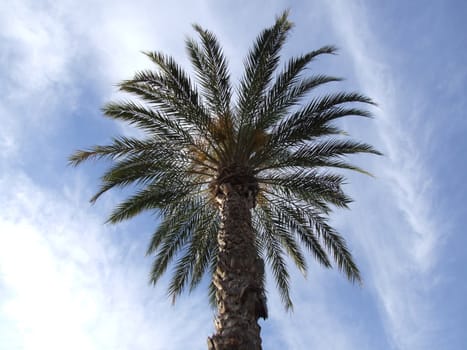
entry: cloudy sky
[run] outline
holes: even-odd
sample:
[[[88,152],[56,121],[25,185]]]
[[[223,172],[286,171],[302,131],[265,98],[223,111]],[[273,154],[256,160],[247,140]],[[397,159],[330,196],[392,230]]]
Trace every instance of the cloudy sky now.
[[[292,269],[294,312],[285,312],[271,283],[268,290],[271,317],[262,324],[263,345],[266,350],[291,349],[389,349],[412,350],[467,349],[467,292],[465,227],[467,223],[465,176],[467,145],[466,95],[467,89],[467,4],[463,1],[357,1],[335,0],[291,1],[229,1],[11,0],[0,6],[0,349],[11,350],[105,349],[138,350],[205,349],[206,337],[213,332],[212,319],[214,312],[208,306],[205,287],[182,297],[174,307],[168,298],[164,279],[156,289],[148,285],[150,258],[144,257],[145,247],[157,223],[150,214],[116,226],[104,225],[105,217],[124,194],[116,192],[107,195],[93,207],[87,202],[96,189],[103,164],[91,163],[76,169],[67,166],[67,156],[76,149],[107,142],[113,135],[134,133],[133,129],[102,118],[99,107],[118,96],[114,84],[151,65],[139,51],[161,49],[186,66],[183,39],[192,34],[191,23],[197,23],[216,32],[223,45],[234,77],[240,76],[243,58],[256,34],[274,21],[274,16],[289,7],[295,26],[283,56],[288,57],[331,43],[341,48],[339,56],[323,57],[310,69],[347,78],[337,89],[358,89],[379,102],[374,121],[349,119],[345,127],[354,138],[370,142],[384,153],[385,157],[359,157],[354,160],[372,172],[375,178],[349,174],[346,190],[355,198],[350,211],[335,211],[331,220],[346,238],[363,273],[364,287],[352,286],[337,271],[324,270],[310,260],[310,274],[305,278]]]

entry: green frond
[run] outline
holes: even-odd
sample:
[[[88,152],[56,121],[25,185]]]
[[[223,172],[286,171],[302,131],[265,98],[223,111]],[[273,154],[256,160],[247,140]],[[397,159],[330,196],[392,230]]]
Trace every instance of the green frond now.
[[[265,175],[258,179],[259,183],[268,185],[270,191],[275,191],[279,190],[289,196],[293,195],[300,200],[315,204],[322,202],[329,203],[346,209],[351,201],[350,197],[346,196],[341,187],[344,180],[343,176],[329,173],[321,173],[314,170],[297,170],[299,171],[276,172],[272,172],[268,175]]]
[[[331,160],[325,159],[327,160],[323,160],[320,162],[316,162],[315,167],[330,168],[337,168],[349,170],[354,171],[371,177],[375,176],[371,173],[359,167],[349,163],[338,160]]]
[[[178,231],[172,229],[166,233],[166,235],[161,237],[161,241],[159,250],[153,263],[152,268],[150,274],[150,282],[155,286],[161,276],[166,272],[168,265],[172,262],[173,258],[178,251],[182,248],[184,244],[188,241],[191,231],[185,227],[179,229]]]
[[[264,171],[270,169],[282,169],[302,167],[305,168],[321,168],[325,169],[334,168],[344,169],[354,171],[371,177],[375,177],[371,173],[359,167],[349,163],[342,161],[333,159],[317,158],[308,158],[295,156],[291,156],[284,159],[260,169],[258,169],[258,172]]]
[[[193,291],[199,284],[203,276],[209,267],[210,263],[215,255],[217,255],[217,235],[219,231],[220,227],[220,219],[217,212],[216,213],[213,209],[212,212],[208,214],[211,220],[206,226],[206,232],[201,243],[199,250],[199,254],[197,254],[195,262],[193,266],[193,270],[191,279],[190,284],[190,291]]]
[[[175,183],[168,187],[168,184],[158,183],[150,184],[146,187],[116,206],[109,218],[107,222],[112,223],[117,223],[131,218],[143,212],[143,211],[163,208],[171,203],[180,199],[188,194],[192,188],[189,183]]]
[[[345,273],[350,282],[362,283],[362,279],[358,268],[356,264],[353,260],[352,256],[346,245],[345,239],[336,232],[333,228],[329,226],[325,219],[319,216],[309,217],[309,224],[312,225],[319,236],[323,241],[328,250],[333,256],[339,270]]]
[[[267,152],[258,155],[252,160],[261,164],[256,167],[255,171],[260,177],[262,172],[273,170],[293,170],[299,168],[307,168],[311,169],[324,168],[338,168],[351,170],[372,176],[370,173],[358,167],[341,160],[344,156],[360,153],[367,153],[377,155],[382,155],[381,153],[368,144],[351,140],[345,140],[341,138],[329,138],[322,140],[317,139],[294,148],[282,148],[279,144],[273,153],[270,148]]]
[[[186,121],[190,126],[195,128],[204,135],[210,123],[210,118],[204,107],[197,91],[195,87],[186,73],[175,61],[172,57],[156,52],[144,52],[159,68],[161,72],[159,73],[148,71],[140,72],[135,75],[134,79],[125,81],[119,87],[124,91],[132,93],[144,99],[149,103],[153,103],[168,114],[176,115],[177,119]]]
[[[135,102],[127,101],[128,102],[108,103],[103,109],[104,115],[110,118],[127,122],[131,125],[133,125],[150,134],[152,138],[156,138],[166,142],[182,142],[188,144],[192,144],[193,140],[185,125],[184,125],[178,120],[171,118],[161,111],[151,108],[146,107],[143,105]]]
[[[211,280],[209,284],[208,291],[208,298],[210,306],[214,309],[215,309],[216,305],[216,287],[213,282],[212,280],[212,276],[214,276],[215,271],[216,271],[218,259],[218,248],[216,244],[215,246],[215,250],[212,255],[211,258],[209,269],[209,273],[211,277]]]
[[[113,138],[111,145],[98,146],[98,145],[86,150],[77,150],[69,159],[70,163],[75,166],[86,160],[97,160],[102,159],[115,160],[120,158],[125,155],[132,154],[157,147],[160,144],[153,142],[147,142],[147,141],[134,138],[123,137]]]
[[[215,35],[211,32],[202,28],[198,25],[193,26],[199,35],[202,43],[202,49],[192,40],[187,41],[187,49],[199,81],[203,89],[203,95],[212,113],[216,116],[222,116],[230,114],[230,106],[231,94],[230,77],[227,62],[225,57]]]
[[[345,97],[357,97],[361,95],[352,95],[342,94],[340,99],[332,99],[329,97],[313,100],[311,103],[294,113],[288,118],[276,124],[271,132],[271,137],[267,149],[269,153],[264,152],[268,155],[274,152],[278,148],[288,147],[324,136],[337,135],[341,135],[342,131],[338,128],[330,123],[334,120],[348,116],[355,116],[370,117],[371,115],[368,111],[356,108],[352,108],[335,105],[326,105],[332,101],[346,101],[339,103],[347,103]],[[362,102],[366,100],[363,96],[361,100],[355,102]]]
[[[269,94],[266,98],[262,107],[258,113],[258,120],[256,123],[256,128],[265,130],[274,125],[278,121],[285,117],[291,107],[298,105],[300,100],[308,93],[315,88],[328,83],[340,81],[340,78],[323,75],[316,75],[302,80],[289,87],[284,91],[275,91],[281,88],[281,86],[277,87],[275,86],[270,90]],[[276,80],[276,84],[282,84],[281,77]]]
[[[354,141],[334,138],[329,138],[322,141],[318,140],[302,145],[291,152],[287,150],[280,152],[276,152],[274,157],[270,157],[267,164],[257,169],[257,173],[269,169],[278,169],[292,167],[323,167],[327,166],[332,167],[339,167],[362,172],[359,168],[349,165],[340,161],[339,158],[352,154],[363,153],[368,153],[377,155],[381,155],[381,153],[368,144]]]
[[[180,202],[175,209],[170,212],[164,214],[160,213],[161,222],[158,226],[151,239],[146,252],[146,256],[154,254],[159,248],[162,241],[168,236],[172,233],[177,233],[188,219],[192,217],[198,208],[193,205],[193,201],[189,200]]]
[[[182,166],[183,161],[178,159],[179,157],[169,150],[164,155],[164,149],[161,148],[152,150],[152,157],[146,153],[128,157],[118,162],[107,171],[104,174],[101,179],[102,183],[101,187],[97,193],[90,200],[93,204],[102,194],[115,187],[120,187],[127,186],[131,184],[144,185],[160,182],[166,184],[177,180],[181,181],[185,180],[189,177],[196,178],[195,174],[191,174],[187,169]]]
[[[290,232],[294,232],[298,237],[302,243],[313,255],[318,262],[325,267],[328,268],[332,267],[327,255],[313,230],[308,224],[306,218],[312,215],[317,215],[313,209],[305,206],[301,206],[298,202],[277,197],[275,198],[270,198],[268,201],[270,205],[274,210],[279,218],[279,220],[285,224]]]
[[[253,218],[255,225],[256,231],[265,249],[265,259],[269,264],[272,272],[283,303],[286,309],[291,309],[293,305],[290,295],[290,277],[287,269],[287,265],[284,258],[284,254],[282,246],[279,240],[273,235],[273,229],[270,224],[270,220],[264,217],[264,212],[261,207],[254,208]]]
[[[343,79],[324,75],[318,75],[301,79],[301,74],[309,63],[314,60],[317,56],[324,54],[335,54],[336,48],[332,46],[325,46],[317,50],[312,51],[302,56],[290,59],[287,63],[284,70],[279,74],[266,96],[256,122],[256,128],[262,129],[266,129],[271,126],[278,120],[283,117],[288,108],[294,105],[307,93],[319,86],[331,82],[335,82]]]
[[[174,304],[178,295],[182,292],[184,288],[187,283],[193,268],[193,257],[190,251],[186,251],[185,254],[175,263],[175,267],[172,273],[172,277],[169,286],[168,290],[168,294],[172,297],[172,303]],[[189,248],[184,248],[186,250]]]
[[[287,37],[288,33],[292,27],[292,23],[288,19],[288,12],[286,11],[276,18],[275,24],[271,27],[262,31],[256,40],[247,57],[244,63],[245,71],[240,83],[238,106],[238,110],[241,126],[258,110],[264,94],[279,63],[280,58],[279,53]]]
[[[209,210],[210,206],[203,206],[203,212],[198,216],[189,241],[185,246],[183,255],[176,263],[168,291],[173,300],[182,293],[189,281],[190,283],[190,291],[194,289],[200,282],[209,264],[210,259],[213,252],[213,246],[216,242],[217,231],[219,228],[218,221],[218,217],[215,212]]]
[[[118,164],[105,173],[102,180],[102,184],[99,190],[90,200],[91,203],[96,202],[99,197],[106,192],[115,187],[122,187],[127,186],[133,183],[140,184],[146,184],[155,180],[159,174],[158,175],[157,169],[152,168],[152,163],[146,160],[146,161],[135,162],[133,160],[126,166],[122,167],[121,163]]]
[[[372,99],[360,93],[356,92],[340,92],[326,95],[320,98],[312,99],[309,105],[310,109],[317,111],[322,111],[334,107],[347,103],[360,103],[369,104],[375,106],[377,105]]]
[[[284,215],[283,220],[296,220],[290,223],[292,227],[298,228],[297,232],[305,245],[314,255],[318,262],[327,267],[331,266],[326,253],[324,252],[318,239],[321,240],[326,248],[333,257],[339,269],[344,272],[351,282],[361,282],[361,278],[360,273],[347,247],[343,238],[330,227],[325,218],[319,213],[314,206],[309,206],[304,203],[301,204],[300,201],[294,200],[287,196],[281,196],[277,195],[269,199],[269,204],[277,206],[277,210]]]
[[[289,230],[284,220],[282,220],[282,216],[280,212],[274,211],[273,208],[268,201],[264,201],[260,206],[261,214],[258,218],[263,221],[263,226],[268,228],[270,231],[270,237],[272,237],[280,242],[294,262],[298,269],[305,275],[307,268],[305,259],[301,249],[296,240],[293,234],[293,231]]]
[[[322,141],[318,141],[302,146],[295,151],[291,156],[292,157],[314,159],[318,158],[322,159],[326,159],[360,153],[368,153],[378,155],[382,154],[372,146],[368,144],[351,140],[345,140],[332,138]]]
[[[166,214],[163,221],[153,236],[148,249],[147,254],[151,254],[155,253],[155,258],[150,276],[151,283],[156,284],[160,277],[163,275],[173,258],[190,239],[194,233],[197,225],[203,218],[204,211],[207,205],[201,197],[198,196],[181,202],[171,214]]]

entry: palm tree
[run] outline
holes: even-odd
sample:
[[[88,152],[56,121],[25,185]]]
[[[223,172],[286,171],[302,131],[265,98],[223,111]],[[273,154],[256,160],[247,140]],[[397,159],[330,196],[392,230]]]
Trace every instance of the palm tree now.
[[[265,290],[265,261],[269,265],[286,309],[293,305],[289,295],[289,276],[286,264],[287,255],[303,273],[307,270],[305,252],[309,251],[322,266],[330,268],[332,258],[351,282],[359,282],[362,278],[343,239],[327,222],[332,206],[346,208],[351,200],[342,190],[344,177],[329,170],[335,168],[366,172],[344,160],[345,156],[356,153],[380,154],[370,145],[348,139],[335,121],[346,116],[370,117],[370,113],[354,104],[374,104],[370,98],[355,92],[328,93],[312,98],[309,92],[325,84],[342,80],[328,75],[303,76],[307,65],[320,55],[336,53],[335,47],[327,46],[288,60],[279,72],[280,51],[292,26],[285,11],[273,25],[260,33],[244,62],[246,69],[234,94],[231,84],[226,59],[214,34],[195,24],[199,40],[187,39],[186,46],[195,74],[194,82],[172,58],[156,51],[145,53],[159,69],[137,72],[133,78],[120,83],[120,90],[133,95],[137,99],[106,104],[102,112],[108,117],[127,122],[144,131],[144,137],[117,137],[109,144],[78,151],[69,158],[74,166],[91,159],[111,159],[112,165],[103,175],[101,188],[90,201],[94,202],[109,189],[137,184],[139,191],[115,207],[107,221],[117,223],[147,210],[158,212],[161,221],[150,242],[147,253],[155,258],[150,277],[155,285],[170,265],[175,269],[168,290],[173,299],[187,288],[191,290],[199,284],[205,274],[211,277],[210,296],[217,308],[216,332],[208,341],[208,349],[262,349],[258,319],[267,317]]]

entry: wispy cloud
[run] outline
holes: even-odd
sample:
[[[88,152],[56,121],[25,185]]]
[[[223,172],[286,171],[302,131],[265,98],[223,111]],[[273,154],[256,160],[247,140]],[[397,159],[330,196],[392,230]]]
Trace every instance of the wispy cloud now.
[[[436,318],[430,310],[428,292],[432,285],[430,273],[437,258],[435,248],[439,236],[432,206],[431,181],[425,160],[427,156],[423,151],[424,133],[430,132],[428,123],[418,124],[417,106],[409,103],[411,96],[404,96],[398,92],[403,81],[398,80],[396,69],[386,59],[392,49],[381,43],[370,24],[367,9],[362,2],[326,2],[336,31],[340,37],[346,53],[351,55],[357,78],[363,90],[379,103],[374,129],[366,130],[367,135],[373,130],[377,136],[375,141],[387,156],[370,164],[377,175],[379,190],[373,184],[365,193],[355,190],[359,198],[367,198],[355,210],[365,216],[366,224],[352,220],[354,231],[360,236],[359,243],[366,253],[371,275],[369,283],[373,284],[381,303],[382,314],[386,318],[388,332],[397,349],[414,349],[425,348],[430,342],[431,332],[437,325]]]

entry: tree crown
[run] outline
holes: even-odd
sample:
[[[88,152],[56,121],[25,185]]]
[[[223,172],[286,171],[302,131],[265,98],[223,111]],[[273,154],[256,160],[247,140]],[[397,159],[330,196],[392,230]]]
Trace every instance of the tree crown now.
[[[108,103],[103,109],[105,116],[126,122],[144,131],[144,138],[116,137],[110,144],[77,151],[69,158],[73,166],[90,159],[110,159],[113,165],[102,175],[102,186],[91,200],[93,202],[110,189],[137,183],[140,190],[115,207],[108,220],[113,224],[130,218],[146,210],[157,210],[162,219],[149,245],[147,253],[155,256],[150,280],[155,284],[170,265],[174,263],[174,272],[168,291],[174,298],[186,287],[195,288],[208,270],[213,271],[216,264],[216,237],[220,224],[215,199],[219,186],[225,183],[250,185],[256,200],[252,213],[259,255],[269,263],[285,306],[290,308],[289,279],[285,256],[289,256],[302,272],[308,270],[303,249],[308,250],[322,266],[331,267],[330,254],[337,265],[353,283],[362,279],[343,238],[327,222],[332,206],[346,208],[352,200],[343,192],[344,177],[330,170],[338,168],[367,173],[344,159],[348,155],[358,153],[381,154],[370,145],[349,139],[336,123],[338,119],[349,116],[371,117],[369,111],[358,106],[375,104],[371,99],[357,92],[341,92],[312,97],[309,93],[322,85],[342,80],[336,77],[321,74],[305,75],[307,66],[320,55],[336,54],[336,47],[326,46],[289,59],[280,70],[280,52],[292,27],[285,12],[277,17],[273,25],[260,33],[246,57],[244,73],[240,80],[235,102],[226,59],[215,35],[199,26],[193,26],[200,38],[186,40],[187,51],[195,72],[194,81],[171,57],[158,52],[144,52],[158,69],[137,72],[132,79],[123,81],[119,86],[121,90],[133,96],[132,100]]]

